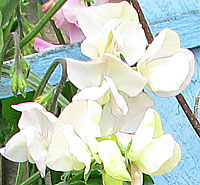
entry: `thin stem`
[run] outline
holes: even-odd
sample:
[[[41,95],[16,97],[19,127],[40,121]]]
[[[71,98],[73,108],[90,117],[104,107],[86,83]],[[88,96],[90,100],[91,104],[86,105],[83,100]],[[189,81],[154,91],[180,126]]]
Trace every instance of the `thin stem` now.
[[[20,163],[18,164],[18,168],[17,175],[15,185],[19,185],[22,181],[24,172],[24,168],[26,163]]]
[[[67,64],[65,60],[63,59],[57,59],[62,66],[62,76],[60,81],[58,85],[57,84],[57,88],[53,99],[52,107],[52,111],[55,115],[57,104],[57,102],[58,98],[62,91],[63,86],[64,86],[67,79]]]
[[[38,88],[35,93],[34,98],[35,99],[40,96],[41,96],[49,79],[57,66],[60,62],[58,61],[60,60],[55,60],[48,69],[46,73],[45,74],[45,75],[42,79],[38,87]]]
[[[199,92],[197,96],[196,95],[195,100],[194,113],[195,116],[198,120],[198,110],[200,98],[200,89]]]
[[[44,26],[56,12],[66,1],[67,0],[59,0],[41,19],[36,25],[32,31],[30,32],[29,33],[25,38],[21,40],[20,45],[21,49],[22,48],[34,38],[41,30]],[[11,49],[7,54],[6,56],[7,58],[13,55],[14,53],[14,49]]]
[[[52,20],[50,20],[50,22],[54,31],[59,42],[59,44],[66,44],[63,36],[60,30],[60,29],[57,28],[54,21]]]

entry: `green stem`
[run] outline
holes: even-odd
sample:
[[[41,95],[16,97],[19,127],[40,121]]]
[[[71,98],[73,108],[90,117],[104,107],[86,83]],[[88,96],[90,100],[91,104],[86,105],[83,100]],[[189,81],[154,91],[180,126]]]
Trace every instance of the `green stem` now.
[[[52,111],[55,115],[56,111],[57,103],[59,101],[57,101],[60,94],[61,94],[63,86],[64,86],[67,79],[67,64],[65,60],[63,59],[57,59],[58,61],[62,66],[62,77],[58,85],[57,86],[55,94],[53,100],[52,107]]]
[[[59,42],[59,44],[66,44],[62,34],[60,30],[60,29],[57,28],[54,21],[52,20],[50,20],[50,22],[52,26],[57,38]]]
[[[40,178],[40,174],[39,171],[37,172],[27,179],[27,180],[20,184],[21,185],[29,185],[34,182],[38,179]]]
[[[42,18],[36,25],[32,31],[30,32],[29,33],[25,38],[21,40],[20,45],[21,49],[22,48],[36,36],[41,30],[44,26],[56,12],[66,1],[67,0],[59,0]],[[14,53],[14,49],[11,49],[7,54],[6,56],[7,58],[13,55]]]
[[[24,168],[26,163],[20,163],[18,164],[18,168],[17,175],[15,185],[19,185],[22,181],[24,172]]]

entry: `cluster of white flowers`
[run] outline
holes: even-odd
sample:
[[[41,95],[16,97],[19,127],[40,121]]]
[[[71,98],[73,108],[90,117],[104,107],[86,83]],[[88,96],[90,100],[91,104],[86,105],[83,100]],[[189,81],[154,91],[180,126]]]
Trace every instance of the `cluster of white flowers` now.
[[[92,160],[103,165],[104,172],[102,172],[103,181],[105,185],[114,184],[120,185],[125,181],[132,181],[133,185],[143,185],[143,173],[151,175],[159,175],[172,171],[179,162],[181,157],[181,150],[179,145],[170,134],[164,134],[159,114],[152,108],[155,104],[151,96],[144,92],[145,88],[162,97],[175,96],[185,89],[191,81],[195,66],[195,60],[191,51],[181,48],[179,37],[175,31],[168,29],[162,30],[155,38],[151,44],[147,46],[147,41],[136,12],[132,6],[126,2],[108,3],[101,5],[82,8],[78,15],[78,23],[86,38],[81,45],[81,52],[92,59],[88,62],[67,58],[68,75],[69,79],[80,91],[73,98],[72,102],[63,110],[58,118],[43,108],[39,103],[29,102],[11,106],[22,113],[19,123],[20,131],[13,136],[4,147],[0,149],[1,154],[12,161],[20,162],[29,161],[36,164],[43,178],[46,166],[57,171],[66,171],[84,169],[86,175],[89,171]]]

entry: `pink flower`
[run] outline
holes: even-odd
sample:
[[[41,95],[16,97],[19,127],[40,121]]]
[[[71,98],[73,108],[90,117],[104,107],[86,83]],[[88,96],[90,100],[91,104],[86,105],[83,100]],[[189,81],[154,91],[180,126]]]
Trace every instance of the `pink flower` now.
[[[69,0],[54,14],[53,18],[55,21],[56,26],[62,30],[66,35],[70,41],[72,43],[76,42],[80,42],[84,40],[85,38],[85,37],[78,24],[78,20],[77,16],[80,9],[88,6],[82,1],[84,0]],[[42,5],[43,11],[47,11],[58,1],[56,0],[49,0],[49,1],[45,3]],[[99,0],[95,2],[94,5],[104,4],[105,3],[109,1],[107,0]]]
[[[35,37],[34,49],[38,52],[41,52],[51,48],[60,46],[61,45],[56,45],[42,39],[38,37]]]

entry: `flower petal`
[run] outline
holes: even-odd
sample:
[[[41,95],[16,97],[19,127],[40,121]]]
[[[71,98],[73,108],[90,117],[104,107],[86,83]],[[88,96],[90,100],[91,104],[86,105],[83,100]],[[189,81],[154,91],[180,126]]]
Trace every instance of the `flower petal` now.
[[[100,60],[85,62],[86,61],[81,61],[69,58],[66,59],[67,61],[68,77],[71,82],[78,88],[82,90],[82,89],[90,87],[98,87],[102,83],[105,71],[107,71],[106,68],[105,63],[101,62]]]
[[[125,165],[123,156],[122,156],[120,151],[115,141],[111,140],[104,140],[100,142],[98,146],[98,151],[99,155],[103,162],[105,172],[112,177],[118,180],[125,181],[131,181],[130,175],[129,174],[127,170]]]
[[[86,8],[82,8],[79,13],[78,16],[78,22],[82,30],[86,37],[87,38],[98,34],[101,29],[106,22],[112,19],[121,19],[122,23],[125,20],[131,20],[136,24],[140,23],[139,22],[138,16],[136,11],[135,10],[128,2],[124,1],[123,2],[117,3],[108,3],[98,6],[91,6]]]
[[[142,171],[143,172],[150,175],[159,170],[163,164],[172,158],[174,154],[175,145],[174,140],[172,136],[168,134],[166,134],[158,138],[152,140],[152,142],[144,148],[140,154],[140,162],[137,163],[137,165]]]
[[[106,173],[103,173],[102,175],[103,181],[103,185],[123,185],[123,181],[119,180],[116,179]]]
[[[162,175],[166,173],[170,172],[177,166],[181,159],[181,149],[178,143],[176,141],[175,143],[173,156],[160,167],[159,170],[152,174],[153,175]]]
[[[145,77],[149,79],[147,86],[147,88],[154,92],[156,95],[165,97],[174,96],[178,94],[184,90],[189,84],[191,80],[194,73],[195,66],[195,62],[194,55],[189,50],[185,49],[178,49],[171,57],[165,58],[161,58],[147,63],[143,70],[141,72]]]
[[[107,136],[120,131],[122,132],[129,133],[135,133],[142,120],[147,109],[155,104],[153,100],[149,95],[145,93],[141,93],[137,96],[132,98],[128,96],[124,93],[120,92],[120,94],[124,97],[126,102],[128,106],[128,110],[129,110],[126,116],[120,115],[122,116],[114,116],[111,112],[111,107],[110,103],[105,104],[103,110],[102,116],[99,125],[101,129],[102,135],[103,136]]]
[[[51,113],[47,111],[46,110],[43,106],[38,103],[34,102],[24,102],[26,103],[21,103],[16,105],[12,105],[11,107],[16,110],[19,111],[23,112],[22,113],[21,117],[20,117],[18,125],[20,129],[24,129],[29,126],[32,126],[36,128],[36,130],[42,134],[47,132],[48,129],[48,134],[52,134],[55,124],[56,120],[57,122],[57,117]]]
[[[1,148],[0,151],[1,155],[2,155],[6,158],[12,161],[17,162],[24,162],[28,160],[28,151],[26,141],[25,135],[25,131],[20,131],[12,136],[8,141],[5,146],[6,147]]]
[[[141,76],[138,72],[134,70],[129,66],[118,58],[117,57],[110,54],[105,54],[102,58],[103,61],[107,63],[108,67],[108,71],[106,76],[110,76],[114,82],[118,90],[120,90],[131,96],[131,97],[136,96],[142,91],[145,86],[147,82],[147,79]]]
[[[174,31],[170,29],[166,28],[167,29],[164,29],[155,37],[153,41],[149,46],[142,60],[142,61],[146,60],[148,61],[153,60],[164,57],[168,57],[172,55],[176,50],[180,48],[180,39],[178,34]]]
[[[133,140],[129,151],[127,154],[128,158],[133,161],[137,161],[140,156],[143,149],[146,146],[150,143],[151,143],[156,129],[156,125],[160,126],[159,127],[159,131],[163,134],[162,130],[160,130],[161,122],[161,120],[156,119],[156,116],[160,116],[151,108],[149,108],[146,112],[142,121],[134,136],[133,135]],[[159,121],[159,123],[156,123],[156,121]],[[157,132],[156,134],[158,134]]]
[[[89,172],[91,160],[91,156],[90,152],[87,147],[87,146],[74,131],[74,129],[72,125],[65,125],[66,129],[63,130],[64,136],[68,144],[69,152],[77,159],[74,161],[77,161],[82,163],[86,165],[85,174],[87,174]],[[79,169],[79,167],[83,166],[79,164],[77,167],[77,162],[76,163],[76,169],[73,165],[74,169],[80,170]]]
[[[52,141],[50,145],[49,146],[48,152],[46,156],[46,163],[49,168],[56,171],[69,171],[73,169],[73,165],[69,151],[68,145],[63,134],[63,130],[61,131],[59,130],[55,132],[52,138]]]
[[[28,150],[29,152],[31,157],[36,164],[37,167],[40,172],[42,178],[46,177],[45,176],[46,163],[45,165],[46,156],[48,148],[48,143],[44,137],[39,134],[33,126],[30,126],[26,128],[26,133],[25,131],[27,144]]]

